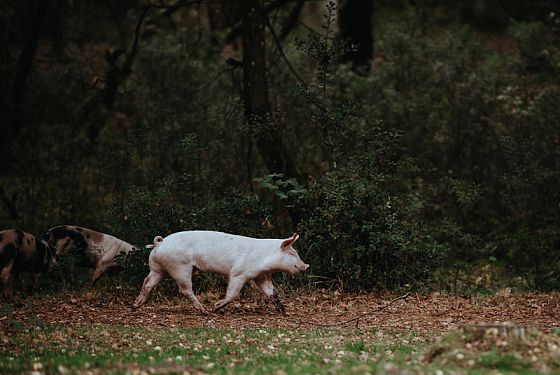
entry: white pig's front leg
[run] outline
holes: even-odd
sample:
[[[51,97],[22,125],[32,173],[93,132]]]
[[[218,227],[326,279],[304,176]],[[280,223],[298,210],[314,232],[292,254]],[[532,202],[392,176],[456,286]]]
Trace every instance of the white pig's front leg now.
[[[272,302],[278,311],[286,315],[286,311],[277,294],[275,293],[274,288],[270,274],[263,274],[254,279],[255,282],[267,297],[270,302]]]
[[[228,304],[234,299],[238,297],[243,286],[247,279],[245,276],[237,276],[235,277],[230,277],[226,294],[225,298],[215,303],[215,307],[214,311],[217,311],[224,307]]]

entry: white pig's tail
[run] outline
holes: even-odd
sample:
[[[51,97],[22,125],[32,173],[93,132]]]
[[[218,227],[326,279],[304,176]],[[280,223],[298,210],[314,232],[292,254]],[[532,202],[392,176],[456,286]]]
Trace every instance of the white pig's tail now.
[[[149,244],[144,247],[151,249],[157,247],[158,244],[162,242],[163,238],[163,237],[158,235],[158,236],[155,237],[153,241],[153,244]]]

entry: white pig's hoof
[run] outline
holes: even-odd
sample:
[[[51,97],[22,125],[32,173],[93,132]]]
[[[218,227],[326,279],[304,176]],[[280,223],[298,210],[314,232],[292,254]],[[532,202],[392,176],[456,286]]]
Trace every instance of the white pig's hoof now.
[[[200,306],[201,307],[196,307],[196,310],[202,314],[204,315],[208,315],[209,313],[204,307]]]
[[[215,303],[215,307],[214,312],[215,312],[221,309],[229,303],[229,301],[224,300],[220,300]]]

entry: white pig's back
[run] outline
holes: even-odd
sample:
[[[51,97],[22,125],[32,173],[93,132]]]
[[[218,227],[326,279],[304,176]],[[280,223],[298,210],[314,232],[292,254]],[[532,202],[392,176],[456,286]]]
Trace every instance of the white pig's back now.
[[[206,271],[227,274],[235,265],[246,261],[246,257],[257,257],[270,246],[271,242],[281,240],[265,239],[258,239],[212,231],[186,231],[175,233],[165,237],[159,246],[151,252],[150,263],[154,261],[166,269],[188,264],[196,267],[202,271]]]

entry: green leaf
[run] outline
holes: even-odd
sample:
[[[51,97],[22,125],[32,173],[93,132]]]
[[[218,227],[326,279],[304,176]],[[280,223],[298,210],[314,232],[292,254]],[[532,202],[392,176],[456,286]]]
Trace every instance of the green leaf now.
[[[277,190],[274,192],[276,196],[277,196],[281,199],[287,199],[288,197],[284,192],[280,190]]]

